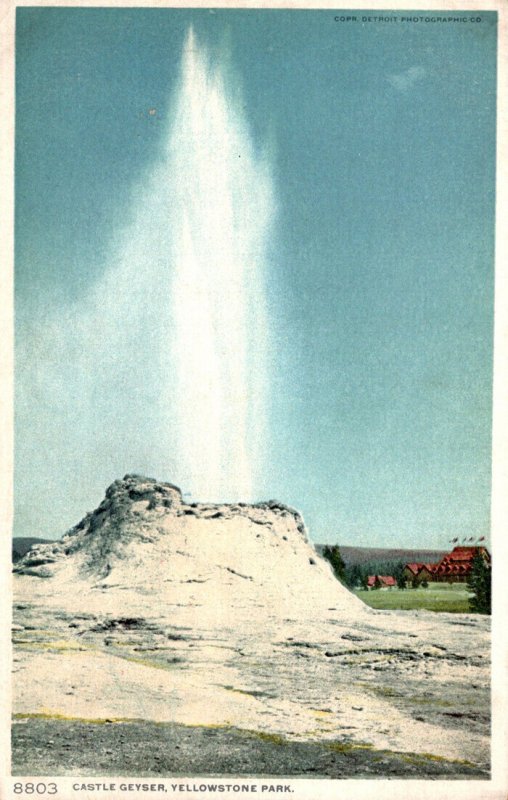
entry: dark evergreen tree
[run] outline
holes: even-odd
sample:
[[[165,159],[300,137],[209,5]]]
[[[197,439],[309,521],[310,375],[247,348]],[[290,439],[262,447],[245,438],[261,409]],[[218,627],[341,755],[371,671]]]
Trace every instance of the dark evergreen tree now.
[[[468,582],[468,586],[473,595],[469,600],[470,610],[476,613],[491,614],[491,567],[486,562],[478,550],[474,557],[473,561],[471,574]]]
[[[345,564],[340,553],[340,548],[336,545],[330,546],[326,545],[323,550],[323,556],[331,565],[336,578],[344,584],[347,584],[346,569]]]
[[[405,588],[405,581],[403,573],[405,565],[402,561],[395,564],[392,569],[392,574],[396,581],[398,588],[401,589]]]
[[[346,569],[346,577],[347,583],[350,588],[356,588],[362,585],[363,577],[363,572],[358,564],[355,564],[350,567]]]

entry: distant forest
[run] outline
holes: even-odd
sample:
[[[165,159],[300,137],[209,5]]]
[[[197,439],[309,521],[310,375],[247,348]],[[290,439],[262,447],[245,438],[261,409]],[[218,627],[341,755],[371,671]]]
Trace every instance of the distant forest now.
[[[402,583],[402,572],[406,564],[415,562],[424,563],[434,563],[440,560],[448,551],[421,550],[382,548],[371,548],[319,544],[315,546],[318,553],[327,559],[331,564],[337,578],[343,583],[351,588],[365,585],[367,576],[374,575],[393,576],[398,583]]]

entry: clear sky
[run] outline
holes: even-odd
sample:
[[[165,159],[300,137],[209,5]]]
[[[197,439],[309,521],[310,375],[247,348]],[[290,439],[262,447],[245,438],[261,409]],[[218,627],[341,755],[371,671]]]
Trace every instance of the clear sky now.
[[[178,483],[178,470],[157,414],[158,370],[154,363],[149,309],[142,332],[143,310],[160,301],[165,281],[163,259],[155,252],[149,274],[129,291],[103,283],[115,246],[142,195],[143,179],[161,158],[186,32],[192,22],[197,36],[225,66],[238,95],[255,147],[270,157],[276,207],[267,278],[270,335],[272,340],[266,466],[255,497],[276,498],[301,509],[314,540],[356,545],[447,548],[450,538],[489,535],[494,219],[496,14],[482,11],[480,22],[447,22],[403,21],[401,12],[382,13],[398,21],[368,21],[339,22],[334,11],[19,8],[17,12],[16,289],[17,382],[15,494],[15,535],[56,538],[100,502],[107,484],[131,471]],[[105,284],[127,309],[123,351],[104,328],[91,339],[89,328],[79,339],[79,309]],[[78,330],[79,345],[58,346],[70,329]],[[102,370],[120,378],[106,381],[95,360],[103,352]],[[104,298],[105,317],[116,298]]]

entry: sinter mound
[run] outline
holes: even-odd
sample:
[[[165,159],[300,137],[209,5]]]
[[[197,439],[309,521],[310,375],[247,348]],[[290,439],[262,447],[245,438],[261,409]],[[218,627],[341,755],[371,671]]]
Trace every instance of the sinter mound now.
[[[295,613],[315,616],[334,606],[348,614],[364,614],[364,605],[336,580],[328,563],[319,557],[308,539],[303,519],[297,511],[275,500],[250,505],[183,503],[181,490],[173,485],[134,475],[127,475],[107,488],[105,498],[95,511],[88,514],[57,542],[36,546],[13,568],[16,575],[37,577],[51,582],[51,591],[60,596],[70,590],[82,609],[85,598],[94,605],[93,597],[101,596],[101,604],[109,604],[104,595],[112,590],[122,590],[127,603],[146,602],[147,595],[156,595],[158,603],[199,602],[225,617],[242,612],[259,615],[263,606],[284,618]]]

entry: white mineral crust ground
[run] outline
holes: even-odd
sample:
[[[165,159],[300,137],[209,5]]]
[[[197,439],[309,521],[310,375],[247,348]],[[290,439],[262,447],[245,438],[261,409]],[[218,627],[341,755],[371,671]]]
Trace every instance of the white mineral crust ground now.
[[[324,740],[461,761],[487,768],[489,761],[489,620],[485,616],[423,612],[374,612],[336,581],[328,564],[315,553],[298,512],[276,503],[249,505],[184,504],[177,488],[133,475],[113,484],[100,507],[57,542],[36,547],[15,567],[14,666],[14,712],[20,719],[34,715],[87,720],[143,720],[180,723],[191,726],[228,726],[301,740]]]

